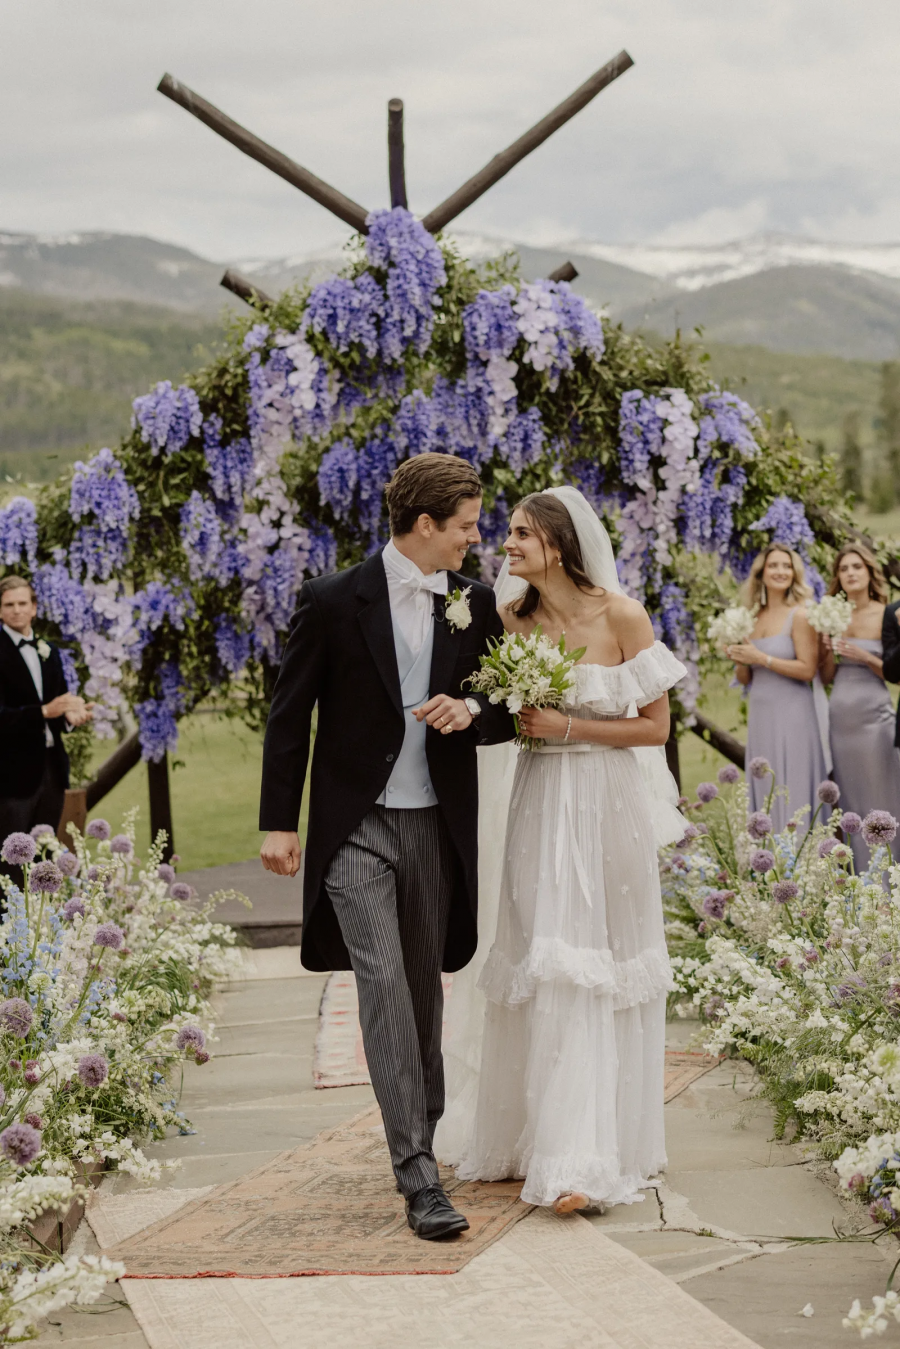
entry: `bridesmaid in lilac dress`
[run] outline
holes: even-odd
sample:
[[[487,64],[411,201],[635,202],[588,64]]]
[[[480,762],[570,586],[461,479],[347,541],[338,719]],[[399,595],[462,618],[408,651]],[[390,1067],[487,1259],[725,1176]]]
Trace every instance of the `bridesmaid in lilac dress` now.
[[[818,641],[806,618],[803,602],[811,596],[800,557],[791,549],[774,542],[755,559],[741,599],[748,609],[758,609],[756,626],[749,641],[727,648],[727,655],[735,661],[737,679],[749,688],[747,762],[763,756],[773,768],[777,787],[787,787],[787,794],[776,792],[770,809],[776,831],[781,830],[797,809],[818,803],[816,792],[828,772],[812,685],[818,666]],[[751,812],[764,808],[772,778],[757,779],[748,773]]]
[[[860,543],[842,547],[835,560],[830,594],[844,594],[854,606],[854,616],[843,638],[833,641],[822,637],[820,667],[823,680],[833,685],[830,703],[830,729],[835,779],[841,788],[841,808],[864,817],[871,809],[883,809],[900,819],[900,753],[894,745],[895,714],[882,672],[882,622],[888,594],[887,583],[874,555]],[[850,837],[857,871],[865,870],[871,853],[859,834]],[[894,860],[900,860],[900,837],[893,844]]]

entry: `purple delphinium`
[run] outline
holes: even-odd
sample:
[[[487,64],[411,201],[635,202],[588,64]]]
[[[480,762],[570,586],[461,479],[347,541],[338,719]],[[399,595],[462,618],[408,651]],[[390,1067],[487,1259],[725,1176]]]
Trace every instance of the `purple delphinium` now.
[[[741,775],[739,770],[736,765],[730,764],[725,764],[718,772],[717,776],[720,783],[724,785],[731,785],[739,781]]]
[[[182,902],[188,902],[195,896],[196,892],[193,887],[184,882],[176,882],[171,886],[170,893],[172,898]]]
[[[25,1123],[13,1123],[0,1134],[0,1149],[7,1158],[18,1166],[23,1167],[31,1163],[39,1154],[42,1144],[41,1134],[32,1125]]]
[[[718,788],[713,782],[701,782],[697,788],[697,796],[699,801],[705,804],[710,802],[718,796]]]
[[[111,851],[115,854],[126,856],[130,856],[133,852],[133,844],[130,838],[122,833],[113,837],[110,844]]]
[[[748,818],[747,831],[753,839],[761,840],[773,831],[773,824],[772,817],[760,809],[752,813]]]
[[[98,1088],[108,1077],[109,1068],[107,1060],[103,1055],[96,1053],[91,1053],[81,1057],[78,1062],[77,1072],[80,1079],[84,1085],[90,1088]]]
[[[774,900],[779,903],[785,904],[796,898],[799,894],[799,887],[795,882],[788,880],[776,882],[772,888],[772,895]]]
[[[895,837],[898,829],[898,822],[889,812],[875,809],[869,812],[862,822],[861,834],[864,840],[871,849],[881,845],[889,845]]]
[[[94,936],[94,944],[116,950],[122,947],[124,940],[124,932],[114,923],[108,922],[98,926]]]
[[[838,802],[840,798],[840,789],[837,783],[831,780],[823,780],[817,789],[817,794],[819,801],[826,805],[835,806]]]
[[[7,864],[15,866],[23,866],[33,861],[37,851],[35,840],[27,833],[16,831],[7,836],[0,851],[2,858]]]
[[[166,863],[161,863],[157,870],[157,877],[161,880],[170,885],[175,881],[176,873],[174,868],[170,865]]]
[[[64,879],[63,874],[52,861],[47,860],[39,862],[32,868],[29,879],[30,889],[36,893],[51,894],[57,893],[61,887]]]
[[[85,913],[85,909],[84,902],[81,896],[75,895],[66,901],[62,907],[61,913],[64,919],[71,921],[77,914],[83,917]]]
[[[774,869],[775,865],[775,856],[769,849],[757,849],[750,855],[750,867],[756,872],[764,874]]]
[[[31,1007],[23,998],[15,997],[0,1003],[0,1027],[18,1038],[26,1038],[31,1028],[33,1020],[33,1012]]]
[[[861,832],[863,822],[861,817],[855,812],[844,812],[841,817],[840,823],[840,827],[844,833],[851,835],[855,835]]]
[[[830,855],[838,844],[838,840],[833,837],[828,837],[819,841],[817,848],[817,853],[820,858],[824,858]]]
[[[748,767],[751,775],[756,779],[760,779],[764,778],[772,772],[771,767],[768,760],[762,756],[756,756],[750,762]]]
[[[206,1042],[205,1035],[201,1028],[195,1025],[185,1025],[178,1032],[176,1038],[176,1046],[178,1050],[189,1054],[204,1051]]]
[[[720,920],[724,917],[729,896],[725,892],[719,891],[713,891],[705,897],[702,906],[703,912],[713,919]]]
[[[108,822],[101,818],[90,820],[85,831],[87,836],[100,841],[104,841],[109,839],[111,835],[111,828]]]
[[[56,864],[63,876],[69,878],[73,877],[79,869],[79,862],[77,856],[72,852],[67,850],[63,852],[57,857]]]

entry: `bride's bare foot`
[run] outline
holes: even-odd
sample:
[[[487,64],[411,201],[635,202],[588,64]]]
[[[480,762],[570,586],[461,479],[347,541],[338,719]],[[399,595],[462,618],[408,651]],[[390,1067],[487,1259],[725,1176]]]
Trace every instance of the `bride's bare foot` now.
[[[589,1198],[581,1192],[567,1192],[557,1197],[552,1206],[555,1213],[562,1215],[589,1207]]]

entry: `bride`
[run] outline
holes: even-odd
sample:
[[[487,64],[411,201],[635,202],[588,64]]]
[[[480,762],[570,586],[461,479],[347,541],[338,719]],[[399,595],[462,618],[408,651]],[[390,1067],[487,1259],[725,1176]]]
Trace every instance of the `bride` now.
[[[685,822],[674,807],[674,786],[661,751],[669,731],[668,691],[687,671],[655,637],[646,611],[619,588],[609,536],[585,498],[574,488],[564,487],[529,496],[513,512],[497,603],[507,630],[529,633],[539,624],[546,636],[586,650],[563,710],[524,709],[519,718],[523,733],[543,740],[538,750],[517,754],[510,796],[501,789],[511,776],[507,746],[483,759],[480,886],[485,938],[471,967],[455,977],[445,1052],[449,1101],[435,1139],[436,1152],[465,1179],[524,1177],[522,1200],[562,1211],[631,1202],[664,1165],[663,1090],[666,991],[673,985],[665,944],[656,848],[683,835]],[[499,890],[494,945],[492,910]],[[502,855],[495,842],[506,831]]]

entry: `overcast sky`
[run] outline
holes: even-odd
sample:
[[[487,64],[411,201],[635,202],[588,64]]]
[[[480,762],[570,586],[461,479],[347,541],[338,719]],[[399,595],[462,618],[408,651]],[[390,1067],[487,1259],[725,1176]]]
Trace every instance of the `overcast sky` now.
[[[344,228],[325,211],[239,152],[154,90],[165,70],[368,208],[387,205],[386,100],[401,95],[406,105],[407,178],[412,209],[424,214],[624,46],[637,64],[459,219],[459,228],[528,241],[717,242],[768,229],[857,242],[900,241],[900,4],[893,0],[414,0],[0,0],[0,229],[45,232],[104,229],[153,235],[219,260],[304,252],[340,238]]]

